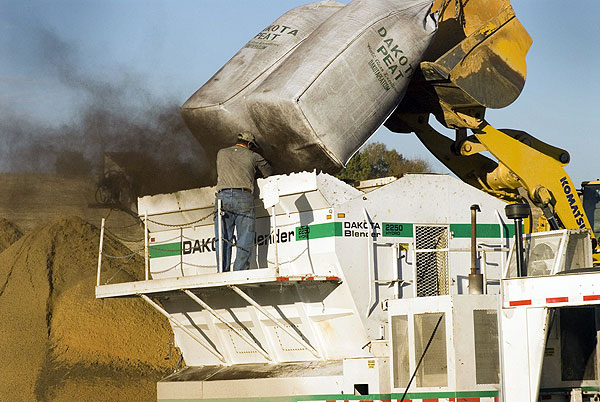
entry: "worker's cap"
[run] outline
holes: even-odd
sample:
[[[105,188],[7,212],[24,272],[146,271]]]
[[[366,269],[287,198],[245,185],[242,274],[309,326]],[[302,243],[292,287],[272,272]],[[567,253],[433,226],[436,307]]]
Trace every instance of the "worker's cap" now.
[[[242,140],[249,143],[256,144],[256,142],[254,134],[248,131],[243,131],[238,134],[238,140]]]

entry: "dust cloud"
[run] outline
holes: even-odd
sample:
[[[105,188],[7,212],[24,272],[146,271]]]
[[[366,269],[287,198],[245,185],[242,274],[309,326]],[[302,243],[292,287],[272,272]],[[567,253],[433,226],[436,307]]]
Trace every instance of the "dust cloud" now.
[[[29,41],[35,46],[40,68],[77,97],[76,110],[71,120],[58,125],[41,122],[36,116],[20,113],[7,109],[0,110],[0,131],[4,140],[0,152],[2,170],[9,172],[53,173],[63,176],[99,175],[103,170],[103,155],[108,152],[126,155],[122,158],[128,166],[122,166],[132,181],[137,183],[139,195],[169,192],[206,185],[207,172],[210,168],[205,161],[203,149],[188,131],[180,115],[179,104],[174,99],[164,99],[152,93],[143,77],[123,70],[119,75],[96,76],[87,68],[79,50],[59,37],[54,31],[43,27],[31,28]]]

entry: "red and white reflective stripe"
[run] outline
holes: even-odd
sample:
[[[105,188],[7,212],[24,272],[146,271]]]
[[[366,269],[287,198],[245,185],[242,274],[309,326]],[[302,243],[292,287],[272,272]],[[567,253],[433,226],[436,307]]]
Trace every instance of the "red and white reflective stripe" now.
[[[526,300],[521,300],[509,301],[509,306],[513,307],[522,306],[527,306],[532,304],[531,298]]]
[[[551,298],[546,298],[546,303],[550,304],[555,303],[568,303],[569,301],[569,297],[549,297]]]
[[[576,295],[574,296],[556,296],[541,298],[526,299],[510,300],[508,302],[508,307],[531,306],[550,306],[556,304],[570,304],[586,302],[591,302],[600,301],[600,295]]]
[[[340,279],[339,277],[335,276],[328,276],[324,278],[322,277],[307,276],[303,277],[294,277],[284,276],[275,277],[277,281],[291,281],[289,280],[298,281],[313,281],[318,280],[335,281],[339,281]]]
[[[499,397],[469,397],[461,398],[463,397],[455,398],[436,398],[414,399],[404,399],[403,402],[499,402]],[[360,399],[359,402],[401,402],[401,399],[369,400],[371,399]],[[351,400],[324,400],[323,402],[354,402]],[[301,400],[297,402],[310,402]],[[315,402],[313,399],[311,402]]]

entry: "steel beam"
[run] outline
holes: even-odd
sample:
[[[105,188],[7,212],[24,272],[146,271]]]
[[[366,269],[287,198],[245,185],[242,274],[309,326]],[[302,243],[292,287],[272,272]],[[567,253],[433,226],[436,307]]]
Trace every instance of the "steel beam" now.
[[[320,359],[321,357],[317,351],[311,345],[306,342],[295,333],[291,331],[279,322],[276,317],[269,313],[261,306],[257,303],[249,296],[244,292],[237,287],[233,285],[228,285],[232,290],[262,313],[265,316],[297,342],[312,353],[316,357]]]
[[[195,334],[185,327],[180,321],[175,318],[155,302],[146,295],[142,294],[138,294],[141,298],[147,302],[159,312],[172,322],[183,331],[221,361],[222,363],[227,363],[225,359],[222,354],[213,348]]]
[[[232,325],[201,299],[191,291],[187,289],[182,289],[182,291],[211,314],[214,317],[243,339],[247,344],[253,348],[269,361],[272,361],[272,358],[255,342],[248,336],[240,331]]]

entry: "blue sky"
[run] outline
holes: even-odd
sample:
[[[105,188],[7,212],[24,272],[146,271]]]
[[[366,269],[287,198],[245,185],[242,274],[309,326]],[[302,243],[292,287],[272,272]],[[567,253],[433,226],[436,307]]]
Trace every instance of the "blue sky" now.
[[[74,118],[79,105],[85,103],[87,94],[84,88],[68,83],[57,69],[56,58],[76,68],[76,76],[104,82],[134,81],[148,92],[138,96],[150,96],[181,104],[221,67],[250,38],[286,11],[307,2],[290,0],[267,1],[217,0],[174,1],[142,0],[87,0],[55,1],[0,0],[0,108],[3,112],[26,116],[48,125],[58,125]],[[600,57],[598,53],[600,2],[576,0],[569,2],[554,0],[512,0],[518,18],[534,40],[527,57],[528,75],[524,90],[518,100],[503,110],[488,110],[487,119],[493,126],[525,130],[542,140],[569,151],[572,159],[567,171],[575,182],[600,178],[600,170],[595,164],[598,160],[600,124],[596,118],[600,113],[600,81],[595,75],[600,69]],[[446,172],[445,168],[435,160],[413,135],[398,135],[381,128],[371,140],[383,142],[407,156],[417,156],[429,160],[437,171]],[[65,48],[50,56],[43,38],[48,32],[59,39]],[[47,63],[49,57],[54,57],[54,63]]]

